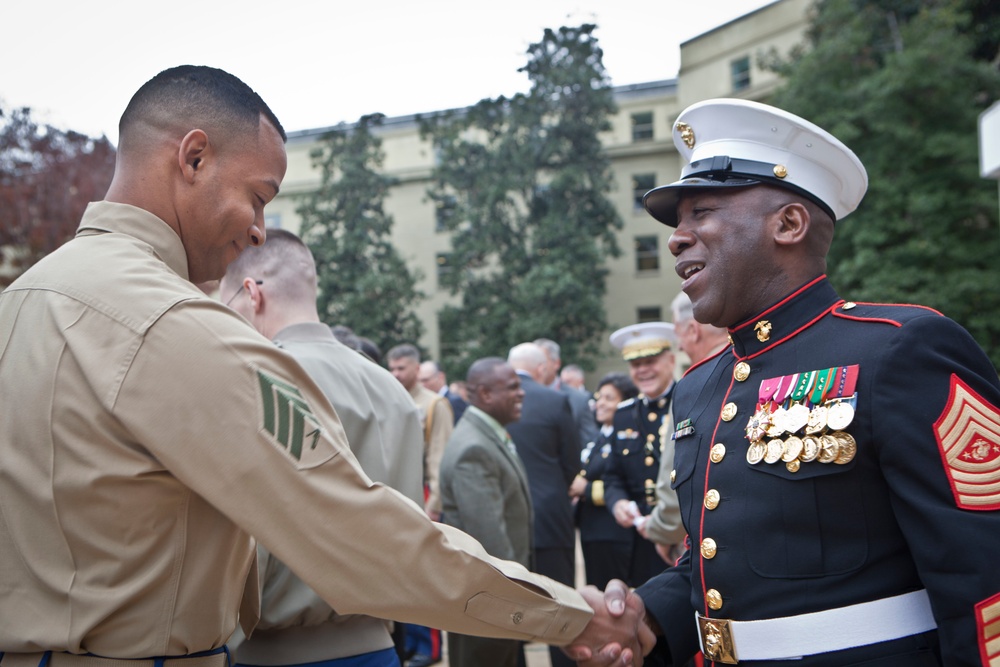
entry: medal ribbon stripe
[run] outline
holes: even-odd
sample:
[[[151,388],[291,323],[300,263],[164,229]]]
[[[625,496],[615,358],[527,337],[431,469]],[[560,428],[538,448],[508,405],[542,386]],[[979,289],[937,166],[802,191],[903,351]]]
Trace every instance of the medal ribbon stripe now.
[[[1000,667],[1000,592],[976,605],[977,636],[982,662],[985,667]]]
[[[1000,510],[1000,411],[980,396],[953,373],[949,399],[934,427],[942,459],[957,505],[965,509],[982,510]]]

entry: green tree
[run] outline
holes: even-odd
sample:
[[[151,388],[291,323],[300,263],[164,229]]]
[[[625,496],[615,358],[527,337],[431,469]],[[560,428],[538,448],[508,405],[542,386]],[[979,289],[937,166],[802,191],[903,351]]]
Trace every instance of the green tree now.
[[[606,290],[605,258],[619,254],[613,233],[623,225],[607,195],[611,188],[609,161],[602,151],[599,134],[610,128],[609,117],[616,109],[593,25],[588,24],[545,31],[541,41],[528,47],[528,63],[518,71],[526,72],[532,85],[529,93],[483,100],[467,110],[422,119],[422,134],[432,139],[438,159],[430,195],[436,201],[444,225],[452,232],[448,271],[440,275],[442,284],[462,300],[440,312],[442,362],[452,376],[460,375],[471,361],[485,355],[504,355],[513,344],[546,336],[562,344],[562,358],[589,366],[607,326],[602,299]]]
[[[846,299],[921,304],[935,308],[964,325],[1000,367],[1000,233],[996,183],[979,178],[977,115],[1000,97],[1000,74],[996,66],[997,35],[984,36],[975,24],[974,16],[996,23],[997,13],[977,0],[823,0],[817,4],[806,47],[787,60],[771,62],[788,82],[774,96],[773,103],[818,123],[853,148],[866,167],[870,181],[868,192],[859,209],[838,225],[828,263],[831,279]]]
[[[29,108],[5,109],[0,104],[0,289],[44,256],[73,236],[88,202],[103,199],[113,175],[116,150],[106,137],[96,139],[74,131],[63,131],[50,126],[41,126],[33,119]]]
[[[311,154],[313,167],[322,171],[319,189],[305,195],[296,210],[301,217],[301,234],[316,258],[320,292],[318,299],[319,312],[328,324],[342,324],[350,327],[359,335],[371,338],[383,351],[401,342],[417,342],[422,333],[422,325],[412,309],[423,296],[415,287],[420,276],[410,271],[390,240],[393,219],[384,210],[383,203],[392,180],[380,173],[384,158],[381,139],[372,132],[383,122],[383,114],[364,115],[353,127],[341,127],[328,132]]]

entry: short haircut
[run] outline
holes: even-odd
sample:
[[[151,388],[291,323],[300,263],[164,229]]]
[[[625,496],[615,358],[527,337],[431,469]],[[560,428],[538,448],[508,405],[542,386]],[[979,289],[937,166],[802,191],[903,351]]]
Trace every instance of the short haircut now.
[[[261,114],[275,127],[283,141],[287,141],[286,133],[275,115],[259,95],[237,77],[223,70],[204,66],[183,65],[162,71],[147,82],[134,94],[122,115],[119,123],[120,149],[130,145],[139,126],[174,127],[182,123],[190,125],[189,129],[200,127],[206,131],[215,130],[227,134],[259,126]]]
[[[278,228],[268,228],[265,235],[267,240],[263,245],[247,247],[227,268],[223,281],[232,287],[232,281],[239,281],[248,276],[263,281],[266,289],[283,298],[298,302],[307,301],[316,302],[317,282],[315,263],[312,253],[303,241],[296,235],[286,230]]]
[[[387,352],[386,357],[389,362],[405,357],[414,359],[418,364],[420,361],[420,352],[413,344],[405,343],[393,347]]]
[[[469,368],[466,378],[466,386],[471,399],[480,387],[491,385],[496,375],[496,369],[501,366],[507,365],[506,361],[499,357],[486,357],[474,361]]]
[[[361,350],[361,345],[359,337],[349,327],[339,324],[330,326],[331,332],[336,339],[343,344],[348,347],[355,350]]]
[[[360,351],[366,355],[370,359],[377,364],[381,365],[381,350],[375,342],[369,338],[362,336],[359,339]]]
[[[538,338],[532,342],[540,347],[546,352],[547,356],[553,359],[561,359],[560,348],[559,344],[552,340],[547,338]]]
[[[602,377],[597,386],[597,392],[605,385],[611,385],[618,391],[624,401],[638,396],[639,391],[629,376],[623,373],[615,372],[611,372]]]

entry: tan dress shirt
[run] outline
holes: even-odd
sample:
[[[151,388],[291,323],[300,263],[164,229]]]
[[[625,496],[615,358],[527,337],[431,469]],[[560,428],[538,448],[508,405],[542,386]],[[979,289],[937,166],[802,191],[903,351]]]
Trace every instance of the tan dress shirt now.
[[[395,489],[416,502],[423,503],[423,433],[418,409],[408,393],[388,371],[338,341],[327,325],[317,322],[301,322],[283,328],[275,337],[275,343],[294,357],[330,400],[341,420],[352,452],[367,475],[373,480]],[[282,562],[258,544],[258,553],[262,595],[261,619],[251,639],[246,641],[239,630],[229,642],[238,663],[250,665],[281,665],[311,663],[358,655],[394,646],[388,622],[365,615],[340,615]]]
[[[185,250],[175,232],[148,211],[100,201],[89,206],[76,238],[35,265],[0,296],[0,652],[69,651],[124,658],[185,654],[220,647],[234,631],[246,583],[256,583],[254,536],[342,614],[360,613],[474,634],[566,644],[582,630],[592,613],[577,592],[533,574],[521,566],[491,558],[472,537],[429,521],[417,505],[389,488],[371,483],[349,450],[339,419],[320,389],[291,357],[248,327],[243,319],[189,283]],[[258,599],[250,594],[239,621],[249,630]]]

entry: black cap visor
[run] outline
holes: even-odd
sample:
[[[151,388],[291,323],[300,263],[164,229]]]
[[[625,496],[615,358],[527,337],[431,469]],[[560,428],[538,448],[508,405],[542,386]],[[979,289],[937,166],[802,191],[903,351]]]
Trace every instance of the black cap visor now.
[[[814,202],[836,221],[836,217],[831,208],[811,193],[777,176],[775,172],[781,168],[776,165],[763,162],[733,158],[726,156],[715,156],[691,162],[683,168],[680,181],[656,188],[646,193],[643,199],[644,206],[651,216],[663,224],[673,227],[678,225],[676,211],[681,188],[696,188],[705,189],[723,187],[745,187],[762,184],[768,184],[792,191]]]

